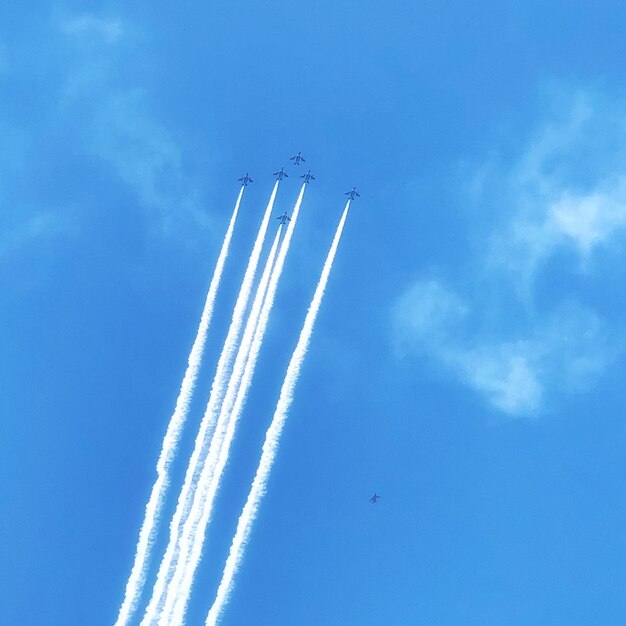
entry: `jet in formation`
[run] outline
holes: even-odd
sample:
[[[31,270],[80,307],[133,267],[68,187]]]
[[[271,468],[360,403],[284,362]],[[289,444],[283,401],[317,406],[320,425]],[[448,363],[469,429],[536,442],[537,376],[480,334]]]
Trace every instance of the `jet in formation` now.
[[[374,494],[370,500],[371,503],[376,504],[374,503],[378,502],[376,501],[382,497],[380,496],[375,493]]]
[[[287,212],[285,212],[285,213],[276,218],[276,219],[280,220],[280,224],[284,224],[283,225],[287,223],[287,221],[291,221],[291,219],[287,214]]]
[[[310,170],[305,174],[301,175],[300,178],[303,178],[305,183],[309,183],[311,180],[315,180],[315,176],[311,173],[311,170]]]
[[[281,167],[281,169],[273,174],[275,176],[276,176],[279,181],[283,180],[284,177],[288,177],[288,174],[284,171],[284,167]]]
[[[238,180],[238,181],[242,182],[244,186],[247,186],[248,183],[251,182],[250,183],[254,182],[247,172],[246,173],[246,174]]]
[[[300,151],[298,153],[290,158],[290,160],[294,161],[294,165],[299,165],[301,161],[302,162],[306,162]]]
[[[349,191],[344,194],[350,197],[348,198],[351,200],[355,199],[355,197],[360,197],[360,195],[357,191],[355,186]]]

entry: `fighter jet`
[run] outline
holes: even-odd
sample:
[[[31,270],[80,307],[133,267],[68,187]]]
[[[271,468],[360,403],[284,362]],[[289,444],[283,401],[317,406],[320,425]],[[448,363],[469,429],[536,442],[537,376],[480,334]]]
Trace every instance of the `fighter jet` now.
[[[360,197],[360,195],[357,191],[355,186],[349,191],[344,194],[350,197],[348,198],[352,200],[356,197]]]
[[[252,183],[254,181],[253,180],[246,171],[246,174],[237,181],[239,181],[243,183],[243,186],[247,186],[248,182]]]
[[[375,504],[377,501],[377,500],[381,498],[381,496],[378,496],[375,492],[374,494],[370,500],[371,503]]]
[[[294,161],[294,165],[299,165],[301,161],[302,162],[306,162],[304,158],[301,154],[301,152],[298,152],[298,153],[290,158],[290,160]]]
[[[284,167],[281,167],[281,169],[273,174],[275,176],[276,176],[279,181],[281,181],[284,177],[288,177],[288,174],[284,171]]]
[[[280,220],[280,224],[282,224],[283,225],[287,223],[287,221],[291,221],[291,219],[287,214],[287,212],[285,212],[285,213],[278,217],[276,219]]]
[[[305,183],[309,183],[311,180],[315,180],[315,176],[313,175],[312,174],[310,170],[305,174],[301,175],[300,178],[303,178]]]

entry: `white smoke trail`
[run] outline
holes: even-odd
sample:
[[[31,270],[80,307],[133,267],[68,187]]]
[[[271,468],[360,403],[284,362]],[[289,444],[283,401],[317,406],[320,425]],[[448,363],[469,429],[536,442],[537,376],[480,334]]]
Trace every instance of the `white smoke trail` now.
[[[232,404],[225,399],[208,456],[198,483],[193,506],[182,534],[179,563],[168,590],[168,598],[163,614],[167,619],[169,624],[182,624],[196,571],[201,557],[207,525],[209,523],[216,495],[228,458],[238,419],[243,409],[274,300],[278,284],[298,217],[306,185],[303,184],[281,247],[271,279],[247,360],[244,358],[233,370],[233,377],[236,381],[232,388],[236,396]],[[171,614],[166,609],[173,605],[173,610]],[[189,557],[183,562],[183,557],[187,552]]]
[[[156,467],[157,478],[153,486],[145,511],[144,521],[140,530],[132,569],[126,585],[125,594],[114,626],[123,626],[127,624],[136,610],[145,582],[150,554],[161,512],[165,495],[170,483],[169,470],[177,450],[181,432],[186,420],[198,376],[216,297],[244,190],[243,185],[239,192],[208,291],[197,333],[188,360],[188,365],[183,378],[176,404],[164,437],[160,454]]]
[[[258,264],[278,188],[279,181],[276,181],[262,220],[248,263],[233,313],[232,319],[222,351],[220,355],[211,389],[210,398],[197,435],[193,452],[186,473],[184,482],[170,526],[169,541],[157,575],[151,598],[142,621],[142,626],[153,623],[156,619],[163,599],[163,595],[176,562],[179,531],[189,512],[199,468],[206,454],[216,417],[223,399],[227,380],[232,364]]]
[[[280,224],[274,243],[268,257],[262,278],[260,282],[237,355],[226,393],[222,404],[214,435],[212,439],[210,449],[203,468],[203,476],[206,467],[211,461],[212,451],[221,449],[224,433],[224,421],[228,419],[233,407],[241,380],[241,375],[247,360],[255,333],[268,286],[275,259],[282,226]],[[170,578],[165,593],[165,599],[161,613],[161,620],[164,624],[173,622],[170,616],[182,573],[187,563],[188,543],[179,539],[179,556],[174,573]],[[196,507],[196,498],[200,498],[198,485],[196,486],[193,507]],[[187,519],[192,519],[196,508],[192,508]],[[187,529],[185,526],[180,535],[186,534]],[[172,623],[181,623],[178,620]]]
[[[262,498],[266,491],[266,486],[277,451],[281,433],[288,415],[288,411],[292,403],[294,390],[308,346],[343,229],[350,205],[348,200],[336,232],[317,287],[311,303],[297,344],[288,367],[274,415],[266,436],[259,465],[248,496],[239,519],[237,529],[232,541],[230,550],[214,602],[207,615],[206,626],[214,626],[220,617],[228,601],[233,584],[233,580],[240,566],[258,510]]]

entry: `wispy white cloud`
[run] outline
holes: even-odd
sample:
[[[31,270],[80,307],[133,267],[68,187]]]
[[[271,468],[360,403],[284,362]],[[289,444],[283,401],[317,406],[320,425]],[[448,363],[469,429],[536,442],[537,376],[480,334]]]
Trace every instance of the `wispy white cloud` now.
[[[561,251],[569,251],[575,254],[581,267],[585,267],[599,248],[610,245],[626,226],[626,178],[620,177],[614,180],[601,182],[593,189],[587,192],[581,192],[563,187],[550,189],[550,198],[526,205],[514,214],[510,222],[499,232],[493,235],[490,246],[490,261],[493,266],[499,266],[520,277],[519,285],[527,296],[532,290],[535,278],[552,256]]]
[[[210,222],[198,199],[199,193],[196,181],[187,166],[184,149],[174,132],[154,114],[149,91],[139,84],[121,86],[119,79],[121,69],[125,63],[133,63],[140,51],[141,37],[133,27],[120,17],[102,18],[88,14],[76,16],[65,16],[59,20],[61,32],[70,36],[69,44],[74,52],[73,62],[67,67],[60,105],[61,110],[81,118],[80,133],[84,149],[99,160],[135,194],[138,206],[146,212],[162,232],[170,231],[175,223],[190,222],[195,227],[207,228]]]
[[[620,329],[612,328],[593,311],[593,303],[580,304],[569,295],[566,302],[552,296],[548,305],[539,303],[535,295],[537,280],[550,285],[555,268],[590,282],[601,279],[601,268],[590,269],[600,249],[625,247],[626,215],[626,108],[594,94],[562,91],[550,98],[557,117],[543,123],[510,164],[491,159],[477,168],[469,186],[479,222],[473,235],[475,254],[451,282],[460,286],[454,290],[442,281],[417,278],[394,303],[393,312],[396,345],[404,352],[419,352],[431,358],[485,398],[495,409],[511,415],[534,415],[539,413],[556,391],[570,392],[589,387],[620,349]]]
[[[0,185],[0,254],[5,255],[35,240],[59,242],[61,233],[72,232],[102,207],[102,193],[96,192],[106,185],[117,202],[142,215],[148,230],[193,247],[211,224],[200,199],[206,178],[200,178],[194,168],[194,156],[171,126],[156,113],[148,77],[142,75],[137,59],[146,59],[144,34],[120,13],[75,13],[58,6],[52,9],[47,22],[37,23],[35,31],[41,55],[26,54],[32,41],[15,39],[7,47],[0,41],[0,79],[6,83],[6,95],[17,89],[23,99],[35,93],[31,106],[17,109],[8,103],[6,119],[0,120],[0,134],[3,139]],[[76,201],[69,206],[67,184],[77,185]]]
[[[92,123],[88,128],[88,150],[113,167],[118,176],[134,190],[143,206],[151,210],[158,217],[161,228],[167,230],[171,225],[173,219],[179,219],[181,215],[191,216],[198,225],[207,226],[207,215],[197,207],[193,182],[185,173],[182,151],[168,130],[151,115],[146,104],[145,94],[140,91],[112,93],[100,103],[94,112]]]
[[[92,14],[81,14],[83,15],[68,17],[62,20],[60,25],[62,32],[72,36],[93,38],[91,37],[97,37],[107,43],[115,43],[123,34],[123,25],[121,19],[117,18],[106,18],[98,17]]]
[[[467,351],[448,351],[447,360],[474,389],[482,393],[495,408],[512,415],[525,414],[534,414],[540,405],[543,397],[543,388],[539,380],[537,365],[534,361],[531,347],[526,340],[494,345],[482,345]]]
[[[520,327],[510,323],[509,331],[499,331],[480,318],[480,307],[476,301],[472,307],[440,283],[432,280],[417,280],[396,302],[393,311],[395,338],[401,354],[418,353],[435,360],[464,383],[485,397],[492,406],[510,416],[535,415],[540,412],[548,395],[554,390],[569,392],[587,389],[602,371],[614,353],[616,346],[610,347],[598,316],[577,304],[570,303],[562,304],[540,321],[528,321]],[[478,324],[470,323],[477,318],[482,328],[477,330]]]
[[[520,286],[528,297],[537,275],[552,256],[563,250],[573,252],[582,266],[587,264],[596,250],[611,243],[626,226],[626,106],[593,93],[564,91],[552,94],[549,118],[533,135],[513,165],[508,168],[493,160],[479,168],[481,175],[473,190],[477,206],[495,205],[500,215],[494,222],[488,244],[491,265],[504,267],[518,276]]]
[[[34,244],[52,240],[62,235],[73,234],[76,230],[76,226],[67,221],[59,212],[49,210],[27,211],[27,215],[18,220],[14,220],[13,223],[3,223],[0,238],[0,259],[27,246]]]
[[[6,121],[0,121],[0,134],[3,140],[3,150],[0,156],[0,238],[0,260],[9,255],[17,253],[36,243],[40,247],[60,240],[64,237],[73,235],[80,229],[75,219],[76,212],[74,207],[63,207],[54,202],[44,203],[24,198],[19,188],[32,186],[32,175],[28,170],[29,160],[32,155],[34,140],[32,131],[27,128],[21,128]]]
[[[461,298],[446,288],[437,279],[415,281],[396,302],[394,310],[394,322],[398,335],[399,343],[397,347],[402,349],[409,344],[414,348],[418,348],[427,341],[432,344],[442,344],[467,316],[468,308]]]

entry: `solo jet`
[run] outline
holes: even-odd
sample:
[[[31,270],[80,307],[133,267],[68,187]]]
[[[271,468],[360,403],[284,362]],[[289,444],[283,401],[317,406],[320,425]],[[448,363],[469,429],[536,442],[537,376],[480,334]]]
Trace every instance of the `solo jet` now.
[[[374,503],[378,502],[376,501],[382,497],[380,496],[375,493],[374,494],[370,500],[371,503],[376,504]]]
[[[298,152],[298,153],[290,158],[290,160],[294,161],[294,165],[299,165],[301,161],[302,162],[306,162],[304,158],[301,154],[301,152]]]
[[[287,214],[287,212],[285,212],[285,213],[278,217],[276,219],[280,220],[280,224],[282,224],[283,225],[287,223],[287,221],[291,221],[291,219]]]
[[[355,199],[355,197],[360,197],[360,195],[357,191],[355,186],[349,191],[344,194],[350,197],[348,198],[351,200]]]
[[[276,176],[279,181],[283,180],[284,177],[288,177],[288,174],[284,171],[284,167],[281,167],[281,169],[273,174],[275,176]]]
[[[248,186],[246,185],[250,182],[251,184],[253,181],[253,180],[246,171],[246,174],[237,181],[239,181],[243,183],[243,186]]]
[[[315,180],[315,176],[313,175],[312,174],[310,170],[305,174],[301,175],[300,178],[303,178],[305,183],[309,183],[311,180]]]

